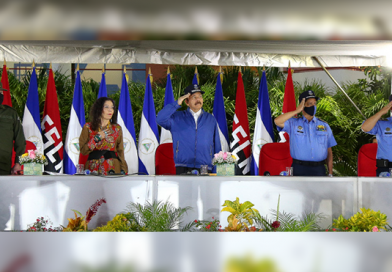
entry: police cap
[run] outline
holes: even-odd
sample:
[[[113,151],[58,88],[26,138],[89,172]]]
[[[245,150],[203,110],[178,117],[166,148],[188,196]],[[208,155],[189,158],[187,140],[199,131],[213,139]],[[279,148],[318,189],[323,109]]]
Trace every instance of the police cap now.
[[[195,84],[193,85],[189,85],[189,86],[185,88],[184,92],[184,96],[185,95],[189,93],[192,95],[193,93],[200,92],[202,94],[206,93],[200,89],[199,85]]]
[[[316,102],[319,98],[315,96],[314,92],[311,90],[307,90],[309,91],[306,91],[300,94],[299,99],[299,103],[301,103],[302,99],[305,98],[305,101],[310,98],[315,98],[316,100]]]

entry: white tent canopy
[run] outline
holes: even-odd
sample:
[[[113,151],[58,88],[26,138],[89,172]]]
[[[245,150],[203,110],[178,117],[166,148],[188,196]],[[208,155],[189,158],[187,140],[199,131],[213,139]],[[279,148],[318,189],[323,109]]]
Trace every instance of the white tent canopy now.
[[[195,65],[234,66],[252,66],[287,67],[290,60],[291,67],[320,67],[311,56],[316,56],[327,67],[372,66],[389,66],[392,62],[392,41],[309,41],[305,40],[299,41],[233,41],[187,40],[148,40],[144,41],[0,41],[0,57],[12,62],[63,63],[137,63],[160,64]]]

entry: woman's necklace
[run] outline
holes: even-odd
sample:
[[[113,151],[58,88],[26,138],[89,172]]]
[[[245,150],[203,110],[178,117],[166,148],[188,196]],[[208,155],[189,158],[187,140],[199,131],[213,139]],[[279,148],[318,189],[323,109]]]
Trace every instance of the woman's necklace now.
[[[107,129],[111,128],[110,127],[110,121],[109,121],[106,126],[106,130]],[[105,126],[102,126],[101,124],[100,129],[102,132],[105,128]]]

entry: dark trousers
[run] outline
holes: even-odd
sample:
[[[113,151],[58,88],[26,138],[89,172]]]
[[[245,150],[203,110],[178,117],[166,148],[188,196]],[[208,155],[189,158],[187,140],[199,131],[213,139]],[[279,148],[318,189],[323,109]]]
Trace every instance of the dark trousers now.
[[[325,165],[313,166],[303,165],[292,162],[293,172],[293,176],[326,176],[326,170]]]
[[[197,170],[199,173],[200,175],[200,168],[196,168],[184,167],[176,167],[176,175],[180,175],[187,174],[187,173],[192,171],[193,170]],[[210,169],[209,171],[208,169],[208,173],[211,173]]]

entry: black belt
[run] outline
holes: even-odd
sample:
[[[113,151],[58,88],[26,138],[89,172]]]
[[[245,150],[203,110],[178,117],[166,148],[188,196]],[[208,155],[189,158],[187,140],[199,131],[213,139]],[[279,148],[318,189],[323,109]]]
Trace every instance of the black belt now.
[[[318,166],[323,165],[327,162],[325,160],[316,162],[314,161],[305,161],[293,159],[293,163],[294,163],[307,166]]]
[[[88,157],[88,160],[99,159],[103,156],[104,156],[105,160],[112,158],[114,158],[119,159],[114,151],[102,150],[95,150],[91,152]]]
[[[392,168],[392,162],[390,162],[387,160],[381,159],[377,159],[376,162],[376,166],[379,167],[387,167]]]

